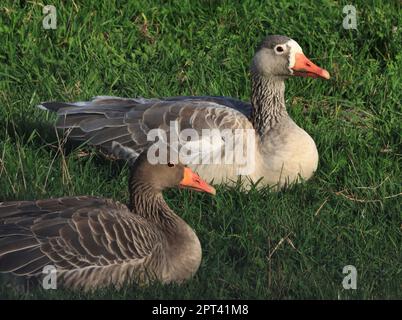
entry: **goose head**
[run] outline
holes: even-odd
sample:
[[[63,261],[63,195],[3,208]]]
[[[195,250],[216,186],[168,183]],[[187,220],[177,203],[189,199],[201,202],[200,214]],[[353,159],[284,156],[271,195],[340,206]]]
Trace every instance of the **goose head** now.
[[[189,168],[180,163],[169,162],[165,164],[152,164],[147,161],[147,152],[143,152],[132,166],[130,182],[132,183],[137,182],[148,186],[155,191],[160,192],[169,188],[184,188],[191,189],[196,191],[209,193],[215,195],[216,193],[215,189]]]
[[[286,36],[274,35],[270,35],[264,39],[257,49],[256,53],[253,59],[251,68],[253,72],[265,78],[287,78],[291,76],[297,76],[328,79],[330,78],[328,71],[319,67],[312,62],[305,56],[301,47],[296,41]]]

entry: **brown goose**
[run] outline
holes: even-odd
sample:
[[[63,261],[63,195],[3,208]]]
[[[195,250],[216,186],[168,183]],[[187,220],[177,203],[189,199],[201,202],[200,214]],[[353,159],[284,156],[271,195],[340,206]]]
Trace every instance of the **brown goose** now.
[[[130,194],[130,203],[128,207],[112,200],[88,196],[31,201],[6,202],[0,203],[0,272],[7,272],[17,276],[34,277],[40,275],[45,266],[52,265],[57,268],[57,285],[75,289],[91,290],[111,285],[119,287],[131,281],[143,284],[156,279],[164,283],[175,282],[180,283],[195,274],[201,261],[201,246],[195,232],[179,217],[170,209],[164,200],[161,192],[166,188],[178,186],[215,194],[215,190],[189,169],[180,164],[150,165],[143,154],[132,168],[129,184]]]
[[[57,128],[69,131],[69,138],[86,142],[101,147],[109,153],[116,154],[112,147],[112,142],[116,141],[131,151],[124,154],[131,154],[132,161],[153,143],[147,140],[147,135],[151,129],[160,128],[170,133],[169,121],[178,121],[178,130],[193,129],[201,135],[203,129],[233,130],[240,129],[249,129],[255,134],[251,142],[240,140],[244,146],[243,150],[253,150],[251,158],[252,165],[242,172],[240,162],[223,160],[224,155],[225,139],[221,139],[210,144],[210,153],[217,152],[221,160],[216,163],[196,161],[187,164],[208,181],[231,183],[237,180],[240,175],[245,175],[249,178],[246,183],[261,180],[260,186],[265,184],[281,186],[298,181],[300,177],[306,180],[312,176],[318,166],[318,154],[314,140],[290,118],[286,110],[284,93],[285,89],[284,81],[291,76],[298,76],[329,79],[329,73],[312,63],[303,53],[297,42],[287,37],[275,35],[266,38],[257,49],[251,65],[252,83],[252,91],[251,104],[227,97],[209,97],[205,96],[181,97],[173,97],[161,99],[147,99],[141,98],[131,99],[103,96],[95,97],[92,101],[71,103],[57,102],[44,103],[38,107],[57,112],[58,118]],[[204,138],[200,138],[195,142],[202,142]]]

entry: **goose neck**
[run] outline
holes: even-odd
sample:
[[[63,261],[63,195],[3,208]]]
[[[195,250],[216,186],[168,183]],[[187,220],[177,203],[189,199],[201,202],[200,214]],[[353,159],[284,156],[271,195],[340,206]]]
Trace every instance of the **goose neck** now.
[[[129,187],[130,197],[129,208],[132,212],[141,216],[147,220],[160,227],[167,232],[173,233],[177,228],[177,225],[181,219],[170,209],[164,199],[161,191],[155,189],[150,185],[146,183],[131,179]]]
[[[252,118],[253,126],[260,136],[264,136],[271,129],[284,118],[288,116],[285,104],[285,87],[284,80],[280,78],[270,78],[262,76],[255,72],[252,73],[252,96],[251,100],[253,109],[252,114]]]

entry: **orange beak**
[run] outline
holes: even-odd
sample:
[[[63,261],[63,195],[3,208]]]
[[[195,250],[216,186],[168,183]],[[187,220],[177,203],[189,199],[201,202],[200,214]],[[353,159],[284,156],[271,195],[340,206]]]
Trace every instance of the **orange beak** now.
[[[187,188],[202,192],[206,192],[215,195],[216,193],[216,189],[211,186],[203,180],[195,173],[189,168],[185,167],[184,170],[184,177],[181,181],[179,185],[179,186],[183,188]]]
[[[294,71],[293,75],[298,76],[307,77],[329,79],[330,75],[328,71],[319,67],[312,62],[302,53],[296,53],[295,56],[295,64],[292,68]]]

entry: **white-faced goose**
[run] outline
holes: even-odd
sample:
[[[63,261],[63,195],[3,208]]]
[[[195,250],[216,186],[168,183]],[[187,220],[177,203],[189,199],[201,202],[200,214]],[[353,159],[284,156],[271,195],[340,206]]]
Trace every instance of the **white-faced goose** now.
[[[329,79],[330,75],[327,71],[318,67],[305,56],[297,42],[287,37],[275,35],[266,38],[257,49],[251,65],[252,85],[251,104],[227,97],[198,96],[186,97],[174,97],[159,99],[130,99],[103,96],[95,97],[92,101],[72,103],[56,102],[43,103],[39,107],[58,112],[58,129],[68,130],[70,138],[101,147],[109,153],[114,153],[111,147],[114,140],[131,149],[134,158],[150,145],[146,135],[151,129],[158,128],[169,130],[169,121],[178,120],[178,130],[193,128],[201,135],[203,129],[250,129],[256,134],[253,142],[255,146],[254,165],[247,175],[253,181],[263,180],[261,184],[276,185],[280,187],[288,183],[298,181],[298,177],[309,180],[318,166],[318,154],[314,140],[289,117],[285,104],[285,80],[292,76],[298,76]],[[239,173],[239,163],[229,164],[222,160],[216,164],[188,164],[208,181],[229,183],[237,180]],[[217,147],[223,149],[224,142]]]
[[[161,193],[167,187],[184,187],[215,194],[215,190],[189,169],[180,164],[150,165],[143,154],[136,162],[132,169],[129,182],[130,196],[130,203],[128,207],[116,201],[91,196],[73,197],[33,201],[4,202],[0,204],[0,272],[11,273],[16,276],[35,277],[42,274],[43,268],[47,265],[54,265],[57,270],[57,285],[86,291],[113,285],[118,288],[127,283],[133,282],[145,284],[155,280],[165,283],[175,282],[179,283],[191,277],[198,269],[202,256],[200,243],[194,231],[168,207]]]

